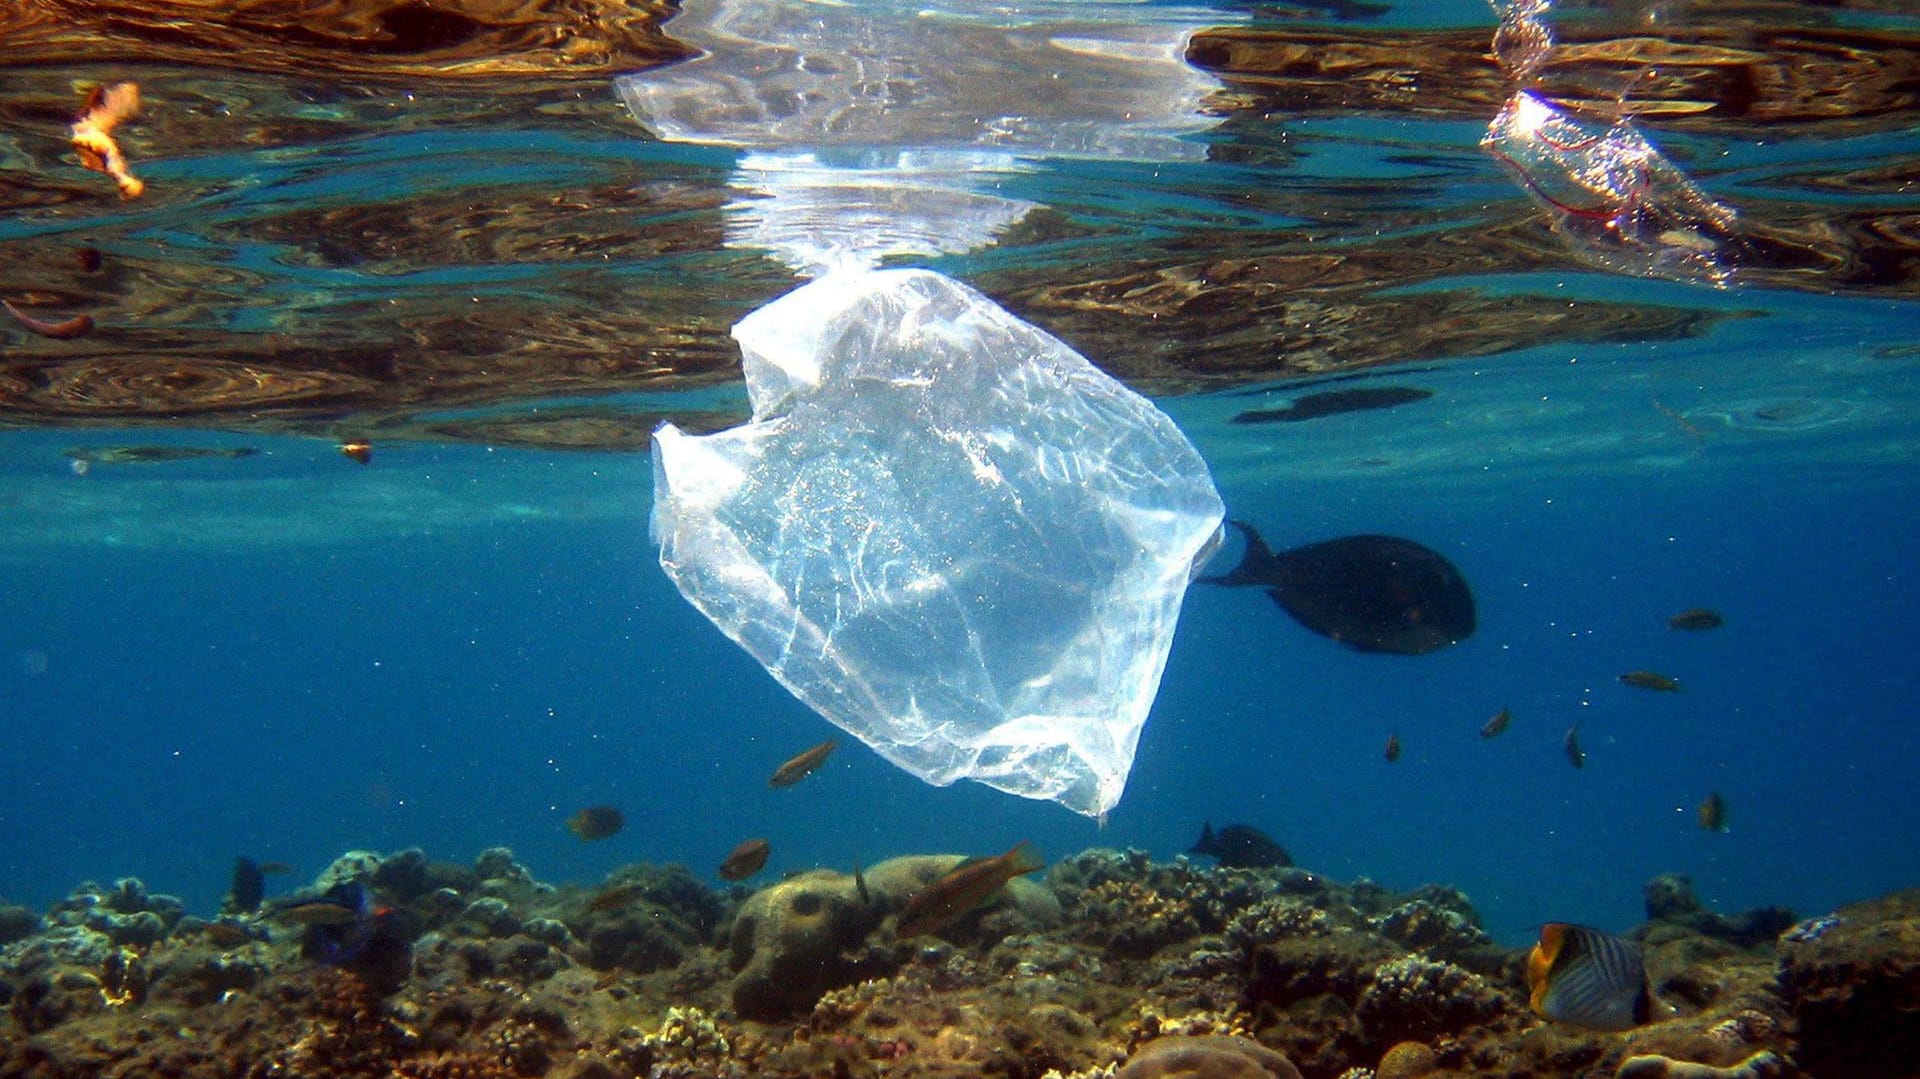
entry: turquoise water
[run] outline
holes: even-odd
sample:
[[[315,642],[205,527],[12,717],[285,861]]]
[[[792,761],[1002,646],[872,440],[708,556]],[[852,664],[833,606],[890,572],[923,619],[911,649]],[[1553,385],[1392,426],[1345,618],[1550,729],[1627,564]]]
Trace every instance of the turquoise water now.
[[[1807,914],[1918,882],[1917,689],[1920,305],[1903,295],[1733,288],[1605,275],[1569,259],[1528,272],[1434,277],[1420,288],[1659,305],[1726,315],[1691,337],[1411,357],[1346,384],[1430,389],[1426,401],[1295,424],[1233,425],[1232,416],[1310,391],[1283,381],[1159,398],[1213,467],[1229,509],[1282,548],[1361,531],[1408,536],[1452,558],[1475,588],[1481,627],[1469,641],[1426,657],[1360,655],[1308,633],[1255,590],[1193,589],[1125,798],[1105,825],[973,785],[928,788],[849,739],[818,775],[787,791],[764,784],[779,761],[832,733],[677,596],[646,539],[652,469],[644,454],[553,452],[453,443],[382,444],[371,468],[343,464],[332,441],[174,425],[0,430],[0,894],[42,906],[83,880],[136,875],[210,913],[236,854],[293,863],[303,878],[346,849],[419,847],[453,860],[506,844],[543,880],[591,882],[627,861],[683,862],[707,874],[742,837],[768,836],[774,873],[929,851],[995,852],[1031,838],[1051,857],[1098,845],[1181,853],[1207,820],[1258,825],[1309,869],[1401,887],[1440,881],[1465,890],[1503,941],[1547,920],[1633,925],[1647,878],[1685,871],[1716,910],[1781,903]],[[120,252],[210,244],[236,273],[234,319],[325,295],[358,300],[451,287],[567,303],[673,280],[739,307],[768,299],[697,257],[579,261],[594,282],[504,258],[395,276],[379,267],[312,267],[232,224],[295,205],[378,203],[426,190],[526,192],[637,175],[720,186],[732,155],[605,131],[527,129],[421,132],[147,165],[150,183],[205,181],[223,193],[149,220],[132,208],[86,222]],[[1088,235],[927,260],[960,279],[1120,256],[1138,246],[1323,227],[1335,244],[1522,215],[1525,198],[1476,147],[1478,125],[1359,117],[1274,125],[1216,140],[1289,152],[1280,164],[1033,162],[996,190],[1071,215]],[[1839,140],[1734,141],[1706,186],[1728,200],[1773,196],[1866,158],[1913,170],[1912,131]],[[65,449],[126,444],[257,446],[258,457],[73,469]],[[635,417],[744,401],[726,387],[595,399]],[[627,831],[590,846],[564,832],[566,816],[596,801],[623,808]],[[74,219],[27,214],[0,225],[0,238],[65,235]],[[1695,635],[1667,629],[1667,616],[1695,605],[1722,611],[1726,626]],[[1288,192],[1339,198],[1351,220],[1292,217]],[[1680,678],[1684,692],[1653,695],[1615,681],[1637,667]],[[1712,790],[1728,801],[1728,831],[1701,831],[1693,808]],[[1515,714],[1507,734],[1482,742],[1478,727],[1503,705]],[[1576,720],[1589,760],[1572,770],[1560,742]],[[1911,185],[1874,205],[1912,213]],[[1406,748],[1393,765],[1380,752],[1392,732]],[[1867,195],[1806,196],[1851,207]]]

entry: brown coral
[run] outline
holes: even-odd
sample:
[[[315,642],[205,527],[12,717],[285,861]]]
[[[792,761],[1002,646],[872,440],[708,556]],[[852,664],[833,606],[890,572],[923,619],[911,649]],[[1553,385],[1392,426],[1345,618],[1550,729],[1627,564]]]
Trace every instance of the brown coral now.
[[[1403,1041],[1392,1046],[1382,1057],[1376,1070],[1376,1079],[1418,1079],[1432,1071],[1437,1061],[1437,1054],[1425,1043],[1413,1041]]]
[[[1114,1079],[1301,1079],[1300,1073],[1285,1056],[1248,1039],[1229,1035],[1163,1037],[1148,1044],[1133,1056],[1115,1075]]]
[[[1738,1064],[1722,1067],[1678,1060],[1659,1054],[1637,1055],[1624,1060],[1615,1073],[1615,1079],[1778,1079],[1791,1074],[1791,1068],[1784,1058],[1771,1051],[1761,1051]]]

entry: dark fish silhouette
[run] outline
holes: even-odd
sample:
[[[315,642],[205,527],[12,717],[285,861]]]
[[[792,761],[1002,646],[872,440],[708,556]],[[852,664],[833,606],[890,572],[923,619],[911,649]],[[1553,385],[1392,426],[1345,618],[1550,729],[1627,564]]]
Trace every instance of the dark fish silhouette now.
[[[1586,755],[1579,743],[1577,735],[1578,723],[1576,722],[1566,732],[1563,742],[1563,750],[1570,764],[1577,769],[1583,768],[1586,760]]]
[[[618,833],[624,826],[624,816],[618,808],[605,805],[597,805],[581,809],[567,820],[566,827],[572,834],[581,839],[590,841],[608,838]]]
[[[1479,734],[1482,739],[1490,739],[1503,733],[1509,726],[1511,719],[1510,709],[1502,708],[1489,719],[1481,728]]]
[[[770,842],[763,838],[747,839],[737,845],[719,867],[718,873],[724,880],[737,881],[752,876],[763,868],[770,854]]]
[[[1657,1011],[1640,954],[1629,941],[1590,927],[1561,923],[1543,925],[1540,937],[1528,956],[1527,975],[1532,1009],[1551,1020],[1602,1031],[1624,1031],[1649,1022]]]
[[[1412,655],[1435,651],[1471,636],[1477,625],[1472,591],[1456,568],[1440,554],[1412,541],[1383,535],[1354,535],[1274,553],[1252,527],[1238,520],[1230,522],[1245,535],[1246,549],[1239,566],[1221,576],[1200,578],[1207,584],[1262,586],[1283,609],[1308,629],[1360,651]]]
[[[1704,830],[1722,832],[1726,830],[1727,807],[1724,798],[1718,791],[1710,793],[1697,807],[1696,813],[1699,826]]]
[[[1720,614],[1712,610],[1703,608],[1693,608],[1678,613],[1668,618],[1668,625],[1675,630],[1699,631],[1717,628],[1724,624],[1724,619]]]
[[[212,447],[146,445],[140,446],[96,447],[74,447],[65,451],[63,455],[71,460],[88,464],[116,465],[123,464],[150,464],[202,459],[241,459],[256,456],[261,451],[251,447]]]
[[[1199,838],[1187,853],[1215,857],[1221,866],[1253,868],[1292,866],[1293,862],[1288,852],[1280,845],[1258,829],[1242,824],[1230,824],[1217,831],[1207,821]]]
[[[1402,754],[1402,746],[1397,733],[1391,733],[1385,745],[1384,754],[1385,761],[1390,764],[1396,762]]]
[[[1277,422],[1297,422],[1357,411],[1384,409],[1433,397],[1433,391],[1407,387],[1363,387],[1351,389],[1310,393],[1295,399],[1285,408],[1246,411],[1234,416],[1231,422],[1237,424],[1251,424]]]
[[[261,867],[250,858],[240,857],[235,862],[230,889],[223,910],[239,913],[250,913],[258,909],[264,897],[265,880]]]
[[[769,787],[782,788],[794,785],[818,768],[837,747],[837,739],[829,739],[806,750],[781,764],[769,780]]]
[[[1625,685],[1656,691],[1677,692],[1682,688],[1677,680],[1651,671],[1641,670],[1633,670],[1620,675],[1618,680]]]

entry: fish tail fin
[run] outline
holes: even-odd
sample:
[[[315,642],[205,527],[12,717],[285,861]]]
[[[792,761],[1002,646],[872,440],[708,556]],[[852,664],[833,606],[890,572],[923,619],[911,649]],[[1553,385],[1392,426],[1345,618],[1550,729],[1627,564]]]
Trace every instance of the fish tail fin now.
[[[1200,583],[1211,583],[1223,585],[1233,585],[1265,583],[1263,575],[1276,559],[1275,554],[1253,527],[1242,520],[1233,519],[1226,522],[1242,533],[1245,543],[1240,563],[1225,574],[1197,578]]]
[[[1215,842],[1214,834],[1209,821],[1203,821],[1203,829],[1200,836],[1189,850],[1189,853],[1207,854],[1212,852]]]
[[[1015,875],[1034,872],[1046,867],[1046,862],[1031,841],[1023,841],[1009,852],[1009,860]]]

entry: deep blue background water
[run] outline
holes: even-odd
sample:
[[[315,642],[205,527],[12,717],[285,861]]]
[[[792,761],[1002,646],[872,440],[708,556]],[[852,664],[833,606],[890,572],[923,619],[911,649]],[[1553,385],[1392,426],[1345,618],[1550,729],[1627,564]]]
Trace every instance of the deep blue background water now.
[[[1529,355],[1381,379],[1435,389],[1434,399],[1388,411],[1252,429],[1221,422],[1260,398],[1201,397],[1166,402],[1217,468],[1232,514],[1252,520],[1277,548],[1365,530],[1404,535],[1446,552],[1474,584],[1482,623],[1470,641],[1427,657],[1365,656],[1306,632],[1256,590],[1194,588],[1126,796],[1104,829],[1065,810],[966,784],[935,790],[849,740],[820,773],[788,791],[764,784],[777,762],[832,733],[678,597],[655,563],[646,532],[647,458],[401,445],[361,470],[318,442],[268,439],[261,458],[69,471],[62,448],[112,434],[6,433],[7,551],[0,559],[0,894],[42,906],[84,879],[136,875],[205,913],[216,907],[235,854],[293,862],[303,880],[345,849],[418,847],[453,860],[506,844],[542,879],[590,883],[627,861],[682,862],[707,875],[740,838],[772,839],[771,873],[928,851],[996,852],[1029,837],[1053,858],[1096,845],[1181,853],[1206,820],[1257,824],[1313,870],[1405,888],[1440,881],[1467,891],[1497,936],[1515,943],[1547,919],[1633,925],[1643,882],[1661,871],[1688,872],[1716,910],[1782,903],[1809,914],[1916,881],[1914,609],[1920,608],[1908,360],[1823,344],[1812,319],[1794,348],[1720,359],[1761,331],[1740,323],[1681,351],[1621,346],[1576,357]],[[620,805],[630,825],[613,840],[585,845],[563,831],[565,816],[594,801]],[[1665,618],[1699,604],[1725,613],[1724,629],[1680,634]],[[1698,829],[1693,806],[1717,789],[1731,808],[1725,835]],[[1683,693],[1651,694],[1615,681],[1635,667],[1679,677]],[[1562,734],[1577,719],[1589,763],[1576,772],[1561,755]],[[1506,735],[1482,742],[1477,728],[1503,705],[1515,715]],[[1814,396],[1808,364],[1844,395]],[[1406,755],[1390,766],[1380,751],[1395,731]]]

